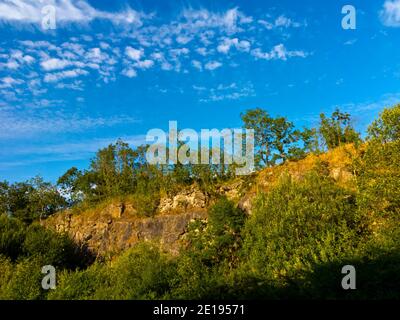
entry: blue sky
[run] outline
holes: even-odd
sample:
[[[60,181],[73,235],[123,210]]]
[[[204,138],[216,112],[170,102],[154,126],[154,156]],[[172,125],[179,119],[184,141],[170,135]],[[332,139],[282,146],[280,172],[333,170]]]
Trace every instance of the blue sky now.
[[[275,115],[284,115],[301,127],[315,125],[320,112],[330,112],[337,106],[353,114],[356,126],[361,130],[384,108],[400,101],[400,0],[348,1],[293,0],[237,1],[147,1],[0,0],[0,180],[22,181],[38,174],[53,182],[71,166],[86,168],[95,151],[120,137],[135,146],[143,143],[147,131],[153,128],[168,129],[168,121],[177,120],[180,128],[214,128],[241,127],[240,112],[260,106]],[[343,30],[341,7],[351,3],[356,9],[356,30]],[[42,8],[51,4],[56,10],[56,30],[44,30],[41,25],[44,14]]]

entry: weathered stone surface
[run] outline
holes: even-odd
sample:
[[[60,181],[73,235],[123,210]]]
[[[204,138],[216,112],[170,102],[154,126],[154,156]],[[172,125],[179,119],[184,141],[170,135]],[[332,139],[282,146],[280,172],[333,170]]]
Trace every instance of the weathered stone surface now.
[[[206,207],[207,203],[207,196],[194,186],[193,186],[181,191],[173,197],[165,197],[161,199],[158,209],[159,213],[165,213],[182,209],[185,211],[189,209],[201,209]]]
[[[238,207],[245,212],[250,215],[252,214],[252,207],[255,196],[255,194],[249,193],[240,199],[240,200],[238,204]]]
[[[235,181],[232,183],[221,186],[218,190],[218,194],[226,196],[229,199],[234,201],[240,198],[241,196],[241,190],[243,183],[242,179],[237,181]]]
[[[43,223],[59,232],[66,232],[78,243],[93,252],[101,256],[111,252],[119,252],[133,246],[140,241],[154,241],[159,243],[161,248],[174,254],[178,253],[181,245],[180,241],[181,237],[186,231],[189,222],[194,219],[203,219],[207,217],[206,210],[195,210],[184,213],[171,215],[159,215],[152,218],[141,218],[126,214],[118,205],[112,205],[98,213],[89,215],[85,213],[74,215],[68,212],[60,213],[50,218]]]
[[[330,172],[330,176],[337,181],[349,182],[350,181],[355,178],[354,177],[354,176],[348,169],[339,167],[340,168],[333,168]]]

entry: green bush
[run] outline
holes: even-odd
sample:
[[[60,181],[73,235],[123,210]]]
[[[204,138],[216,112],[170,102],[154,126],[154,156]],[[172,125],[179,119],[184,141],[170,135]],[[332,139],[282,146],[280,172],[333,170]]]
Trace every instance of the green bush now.
[[[359,233],[361,219],[357,211],[354,193],[336,186],[330,178],[312,173],[302,180],[294,181],[288,176],[284,177],[278,186],[269,193],[260,195],[255,204],[254,213],[246,224],[244,233],[245,237],[242,254],[243,263],[242,267],[250,271],[252,276],[277,283],[281,286],[285,286],[290,279],[295,278],[305,272],[312,272],[313,267],[318,264],[330,262],[356,254],[359,242],[363,240],[363,234]]]
[[[46,291],[42,290],[41,282],[44,276],[41,272],[42,266],[43,266],[41,262],[34,258],[28,258],[18,261],[18,263],[13,264],[8,260],[0,257],[0,299],[7,300],[33,300],[44,299],[46,296]]]
[[[174,270],[174,264],[161,253],[157,247],[143,243],[129,250],[110,263],[100,264],[96,263],[85,270],[81,271],[65,271],[61,274],[57,289],[49,294],[49,299],[125,299],[159,299],[166,295],[169,290],[169,281],[173,278]]]
[[[382,217],[389,216],[398,216],[400,212],[400,142],[390,142],[383,145],[371,141],[361,159],[357,162],[359,195],[358,199],[360,207],[363,211],[368,211]]]
[[[14,260],[18,258],[22,253],[23,248],[23,244],[25,237],[26,231],[26,227],[23,223],[16,219],[10,218],[4,215],[0,215],[0,255],[4,255]]]
[[[223,196],[209,210],[208,221],[195,221],[189,226],[189,230],[187,238],[190,244],[190,249],[189,253],[193,255],[197,255],[206,265],[211,266],[223,262],[233,265],[236,259],[236,253],[241,243],[241,229],[244,225],[245,215],[243,211],[236,207],[234,203]]]
[[[112,276],[111,280],[113,284],[112,290],[107,296],[117,299],[160,299],[169,289],[169,280],[173,273],[173,266],[166,256],[160,252],[159,248],[150,244],[143,243],[136,246],[125,253],[112,265]]]
[[[69,268],[74,268],[78,266],[82,263],[81,258],[74,243],[67,235],[55,233],[55,232],[44,228],[36,224],[28,226],[23,246],[23,251],[26,256],[35,257],[41,260],[44,265],[53,265],[54,267]]]
[[[8,258],[4,256],[0,255],[0,300],[3,300],[8,298],[8,284],[10,283],[12,276],[13,269],[13,265],[9,258]]]
[[[110,299],[107,295],[102,294],[103,290],[107,290],[112,284],[110,281],[110,275],[107,266],[103,264],[96,263],[84,270],[80,271],[71,271],[65,270],[59,274],[57,281],[57,285],[56,289],[49,292],[48,299],[53,300],[82,300],[105,299]]]
[[[42,261],[43,265],[51,265],[62,268],[71,268],[82,267],[87,260],[82,255],[73,241],[66,234],[59,234],[53,231],[49,230],[38,224],[27,225],[16,219],[4,216],[0,216],[0,254],[11,259],[13,261],[20,259],[32,257],[38,260]]]
[[[154,215],[159,204],[160,198],[158,194],[150,193],[152,192],[146,193],[136,192],[134,195],[134,204],[135,208],[140,216],[150,217],[154,216]]]

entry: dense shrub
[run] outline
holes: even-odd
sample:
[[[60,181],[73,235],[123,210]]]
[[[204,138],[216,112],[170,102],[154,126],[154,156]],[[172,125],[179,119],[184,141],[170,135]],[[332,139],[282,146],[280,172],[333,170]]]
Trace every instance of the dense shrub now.
[[[84,259],[79,249],[71,239],[66,234],[59,234],[53,231],[49,230],[38,224],[27,225],[16,219],[4,216],[0,216],[0,255],[7,257],[14,261],[25,258],[35,258],[37,261],[41,261],[43,265],[49,264],[61,268],[71,268],[82,267],[87,259]]]
[[[312,173],[302,180],[294,181],[288,176],[284,177],[278,186],[269,193],[260,195],[256,201],[254,213],[246,224],[244,246],[242,254],[244,268],[251,270],[251,274],[260,279],[276,281],[284,286],[289,279],[297,277],[303,272],[311,272],[315,264],[328,263],[355,254],[359,243],[364,235],[360,233],[360,218],[357,212],[354,194],[337,186],[330,178]]]
[[[241,243],[241,237],[240,233],[245,221],[245,215],[243,211],[236,207],[233,202],[224,197],[216,202],[209,210],[208,221],[194,221],[189,227],[189,232],[187,237],[190,244],[190,254],[200,256],[203,263],[210,266],[224,261],[233,264],[235,260],[235,255]]]
[[[15,300],[33,300],[45,298],[46,292],[41,288],[41,283],[43,276],[41,272],[42,265],[41,262],[34,258],[28,258],[20,260],[17,263],[13,264],[7,259],[0,257],[0,299]]]
[[[26,256],[35,257],[41,261],[42,261],[43,265],[53,265],[54,267],[65,268],[73,268],[83,265],[79,251],[74,243],[67,235],[55,233],[54,231],[48,230],[39,225],[29,225],[27,229],[26,236],[23,245],[23,251]]]
[[[173,274],[172,266],[166,255],[162,254],[158,247],[145,243],[137,246],[122,255],[112,266],[112,275],[113,289],[108,296],[117,299],[154,299],[161,298],[164,293],[169,290],[169,281]]]
[[[57,281],[57,289],[49,292],[48,298],[52,300],[81,300],[104,299],[108,299],[112,298],[102,293],[105,290],[109,290],[113,287],[110,281],[110,275],[107,266],[103,264],[95,263],[85,270],[77,271],[71,271],[65,270],[59,274]]]
[[[170,281],[173,277],[174,273],[174,264],[164,254],[160,253],[159,249],[149,244],[143,243],[129,250],[112,262],[104,264],[94,264],[87,269],[82,271],[65,271],[60,277],[57,289],[49,294],[49,298],[54,299],[161,299],[169,290]]]
[[[26,227],[23,223],[16,219],[10,218],[4,215],[0,215],[0,255],[4,255],[14,260],[20,255],[21,255],[26,232]]]

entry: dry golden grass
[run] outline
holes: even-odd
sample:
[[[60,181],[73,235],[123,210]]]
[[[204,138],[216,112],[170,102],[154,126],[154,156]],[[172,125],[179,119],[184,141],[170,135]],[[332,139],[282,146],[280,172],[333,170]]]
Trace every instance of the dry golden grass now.
[[[264,192],[268,192],[272,187],[278,183],[283,174],[288,174],[295,179],[301,179],[306,174],[322,164],[326,169],[335,179],[339,185],[352,188],[353,186],[350,177],[353,173],[351,169],[354,160],[361,151],[362,147],[357,149],[353,144],[347,144],[321,154],[310,154],[304,159],[297,161],[289,161],[281,165],[261,170],[258,174],[255,180],[255,184],[251,190],[253,192],[257,193],[261,191]],[[335,172],[338,172],[338,177],[334,177]]]

